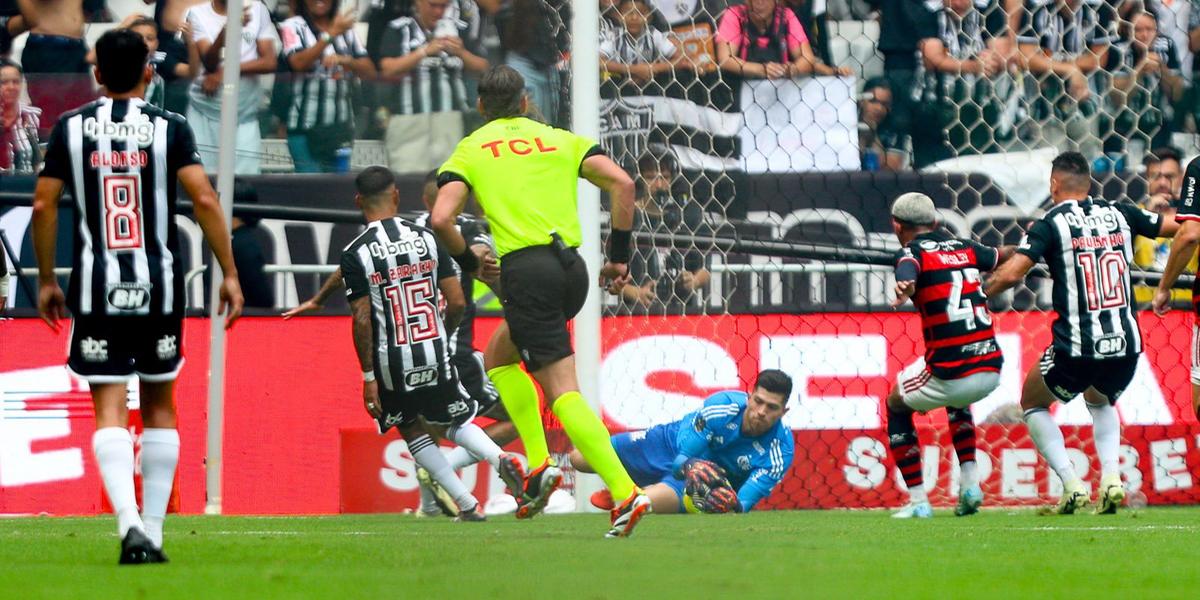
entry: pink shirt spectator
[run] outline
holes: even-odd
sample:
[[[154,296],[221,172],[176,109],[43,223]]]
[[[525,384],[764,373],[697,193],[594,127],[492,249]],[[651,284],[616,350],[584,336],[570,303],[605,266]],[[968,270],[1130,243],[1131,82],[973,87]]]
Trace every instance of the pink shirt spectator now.
[[[736,56],[746,57],[745,48],[747,33],[752,27],[749,21],[748,11],[746,5],[736,5],[726,10],[721,17],[716,35],[716,41],[730,43]],[[773,22],[765,33],[769,37],[780,29],[779,19],[784,19],[787,35],[787,49],[790,54],[798,51],[802,45],[809,42],[803,27],[792,11],[780,6],[776,10]],[[760,47],[765,48],[769,42],[767,37],[760,37],[756,41]],[[783,63],[792,60],[789,56],[783,58]]]

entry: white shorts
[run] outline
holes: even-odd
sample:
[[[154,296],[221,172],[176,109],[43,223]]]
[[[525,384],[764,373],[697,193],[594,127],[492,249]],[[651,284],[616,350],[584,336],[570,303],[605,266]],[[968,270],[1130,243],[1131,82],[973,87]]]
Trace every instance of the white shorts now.
[[[984,372],[976,373],[960,379],[945,380],[934,377],[927,368],[923,359],[919,359],[912,365],[902,371],[897,382],[902,400],[912,410],[923,413],[939,408],[948,407],[962,409],[982,399],[999,387],[1000,375],[996,372]]]
[[[1190,379],[1192,384],[1196,386],[1200,386],[1200,338],[1200,326],[1193,324],[1193,333],[1191,349],[1191,362]]]

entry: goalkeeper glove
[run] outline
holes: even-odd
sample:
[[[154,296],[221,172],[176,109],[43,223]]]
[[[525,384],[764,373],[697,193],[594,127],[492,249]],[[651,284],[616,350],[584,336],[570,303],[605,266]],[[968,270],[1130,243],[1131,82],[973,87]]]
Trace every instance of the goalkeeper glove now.
[[[701,459],[690,459],[681,466],[681,475],[689,485],[698,484],[707,487],[714,487],[722,484],[728,485],[725,471],[718,465],[710,461]]]
[[[703,512],[713,513],[741,512],[741,506],[736,493],[731,487],[718,487],[711,490],[703,502],[704,506]]]

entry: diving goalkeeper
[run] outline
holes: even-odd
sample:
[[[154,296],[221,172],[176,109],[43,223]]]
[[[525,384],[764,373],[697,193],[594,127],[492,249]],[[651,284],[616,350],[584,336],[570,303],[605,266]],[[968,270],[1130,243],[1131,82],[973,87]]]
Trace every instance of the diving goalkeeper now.
[[[716,513],[749,511],[781,481],[793,460],[793,433],[781,423],[792,388],[791,378],[781,371],[771,369],[760,372],[751,392],[725,391],[708,396],[701,408],[677,421],[652,427],[647,430],[612,435],[612,443],[623,465],[635,482],[651,500],[653,513],[703,512]],[[612,509],[613,499],[606,489],[593,495],[592,503],[600,509]],[[594,472],[578,451],[572,451],[570,458],[575,470],[588,473]]]

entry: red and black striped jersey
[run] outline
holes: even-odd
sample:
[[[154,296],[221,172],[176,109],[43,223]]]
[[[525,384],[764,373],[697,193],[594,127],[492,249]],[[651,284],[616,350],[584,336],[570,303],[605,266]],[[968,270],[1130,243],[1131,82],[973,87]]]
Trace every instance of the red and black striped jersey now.
[[[1180,223],[1187,221],[1200,221],[1200,198],[1197,194],[1197,188],[1200,184],[1200,159],[1193,158],[1188,164],[1185,170],[1182,185],[1182,191],[1176,215],[1176,221]],[[1198,322],[1200,322],[1200,276],[1193,281],[1192,289],[1193,307]]]
[[[898,273],[903,269],[909,273],[916,269],[916,292],[912,299],[921,316],[927,369],[935,376],[944,380],[958,379],[980,372],[999,372],[1003,361],[1001,351],[995,339],[991,316],[987,308],[980,273],[990,271],[997,266],[998,250],[974,242],[955,238],[942,231],[920,234],[896,254],[896,268]]]

